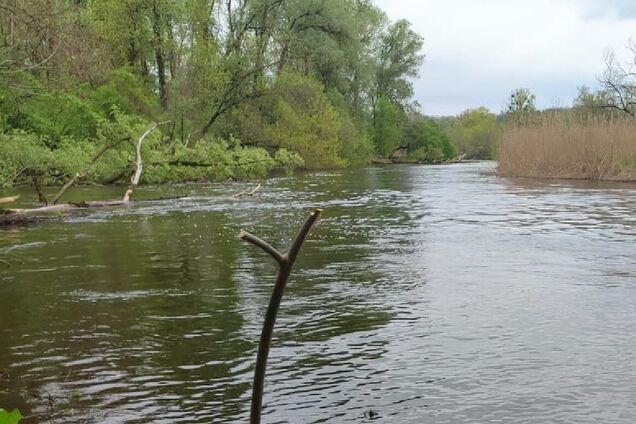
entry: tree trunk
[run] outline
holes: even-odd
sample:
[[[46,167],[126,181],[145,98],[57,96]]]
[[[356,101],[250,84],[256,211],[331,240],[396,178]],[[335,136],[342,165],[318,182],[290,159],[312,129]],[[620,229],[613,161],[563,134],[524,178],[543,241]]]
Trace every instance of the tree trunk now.
[[[153,4],[153,29],[155,40],[155,56],[157,67],[160,103],[164,110],[167,106],[166,73],[165,65],[165,61],[163,49],[163,40],[162,31],[161,16],[156,0]]]

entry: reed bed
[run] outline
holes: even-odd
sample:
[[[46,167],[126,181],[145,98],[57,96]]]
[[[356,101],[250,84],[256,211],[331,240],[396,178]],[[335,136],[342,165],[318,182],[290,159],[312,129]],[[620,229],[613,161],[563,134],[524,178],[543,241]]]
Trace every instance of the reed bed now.
[[[497,173],[503,176],[600,180],[615,181],[636,181],[636,119],[598,119],[576,120],[564,118],[549,118],[522,125],[510,126],[505,129],[499,151]]]

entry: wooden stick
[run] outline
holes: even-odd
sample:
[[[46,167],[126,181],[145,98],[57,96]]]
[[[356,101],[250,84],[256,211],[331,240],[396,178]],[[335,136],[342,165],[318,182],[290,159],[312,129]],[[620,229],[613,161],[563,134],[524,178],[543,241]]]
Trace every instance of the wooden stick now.
[[[316,209],[308,218],[302,228],[298,232],[287,253],[283,254],[261,239],[245,231],[241,231],[239,237],[243,240],[253,244],[272,256],[279,263],[279,269],[274,287],[266,313],[259,344],[254,375],[250,420],[250,424],[260,424],[266,367],[275,323],[282,297],[292,269],[301,247],[311,229],[322,213],[322,209]]]
[[[0,204],[5,203],[11,203],[16,201],[20,196],[18,195],[14,196],[7,197],[1,198],[0,199]]]
[[[235,194],[234,197],[238,197],[236,198],[243,196],[243,195],[252,196],[261,188],[261,184],[259,183],[254,189],[250,190],[249,189],[247,190],[242,191]]]
[[[48,205],[48,201],[44,192],[43,185],[43,180],[42,175],[37,175],[33,177],[33,184],[36,190],[38,197],[38,201],[41,203],[45,203],[43,204]]]

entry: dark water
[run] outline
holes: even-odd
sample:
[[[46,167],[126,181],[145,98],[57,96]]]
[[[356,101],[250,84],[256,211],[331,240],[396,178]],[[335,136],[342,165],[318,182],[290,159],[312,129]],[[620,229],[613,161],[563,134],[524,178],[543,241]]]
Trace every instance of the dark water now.
[[[145,188],[142,199],[185,194],[185,199],[142,202],[128,208],[95,212],[60,221],[0,230],[0,257],[12,265],[0,264],[0,407],[19,407],[30,423],[246,423],[256,343],[275,268],[270,258],[235,237],[245,227],[277,245],[285,245],[313,207],[324,207],[324,216],[305,246],[283,302],[266,385],[264,423],[321,423],[370,422],[368,410],[376,412],[375,423],[632,423],[636,421],[636,186],[508,180],[482,174],[493,164],[468,164],[440,167],[399,166],[321,173],[269,180],[256,197],[236,199],[231,195],[246,185],[188,185],[157,189]],[[76,198],[118,197],[122,188],[78,190]]]

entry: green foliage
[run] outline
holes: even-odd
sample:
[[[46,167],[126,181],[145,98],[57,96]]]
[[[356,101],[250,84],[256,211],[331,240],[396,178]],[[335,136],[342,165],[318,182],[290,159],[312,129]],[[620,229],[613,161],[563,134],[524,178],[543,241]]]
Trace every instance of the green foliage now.
[[[23,417],[22,416],[19,411],[20,410],[14,409],[13,411],[9,412],[1,408],[0,409],[0,424],[18,424]]]
[[[16,130],[5,134],[0,134],[0,161],[3,165],[0,169],[0,186],[8,187],[13,185],[30,183],[32,176],[42,176],[46,183],[60,182],[69,176],[82,171],[93,148],[88,142],[76,142],[71,139],[63,139],[57,149],[51,151],[46,139],[22,130]]]
[[[431,163],[439,162],[450,159],[455,155],[455,150],[448,137],[441,129],[437,122],[431,119],[414,118],[406,126],[404,134],[404,142],[408,149],[409,153],[409,157],[420,162]]]
[[[106,83],[98,87],[93,91],[87,90],[95,109],[99,110],[103,114],[109,114],[113,107],[127,114],[139,113],[148,115],[152,115],[156,110],[158,106],[149,89],[138,76],[134,74],[127,68],[120,68],[112,71]]]
[[[72,94],[53,91],[44,91],[24,100],[18,107],[9,113],[10,128],[27,130],[47,137],[50,142],[54,144],[60,141],[62,137],[68,136],[81,138],[94,136],[101,116],[93,109],[89,103]]]
[[[306,168],[312,169],[342,167],[346,164],[341,155],[343,142],[341,138],[344,119],[339,114],[329,101],[321,84],[313,79],[295,74],[286,74],[279,77],[270,95],[243,107],[236,113],[230,127],[240,127],[240,138],[275,150],[283,148],[295,153],[303,160]]]
[[[469,159],[494,159],[502,134],[502,125],[498,123],[496,115],[492,113],[484,107],[473,109],[469,109],[463,112],[453,123],[449,131],[449,136],[458,153]]]
[[[411,24],[406,20],[399,20],[388,27],[387,31],[380,37],[378,59],[376,74],[377,86],[377,98],[385,97],[396,103],[402,104],[412,96],[413,90],[410,78],[416,77],[424,58],[420,53],[423,43],[423,38],[411,29]]]
[[[373,138],[376,150],[379,154],[385,157],[389,157],[396,149],[400,144],[402,137],[404,124],[406,120],[406,115],[401,106],[393,102],[385,97],[379,99],[376,107],[373,132]]]
[[[283,148],[276,151],[274,159],[279,166],[283,167],[288,175],[291,175],[295,169],[300,168],[305,166],[305,163],[301,156],[295,153],[291,152]]]
[[[154,132],[144,144],[144,157],[150,162],[142,181],[153,182],[196,179],[261,178],[273,167],[317,169],[366,164],[377,153],[388,156],[401,144],[412,85],[422,60],[422,39],[405,19],[393,23],[369,0],[261,0],[229,2],[150,0],[59,0],[42,8],[41,2],[25,2],[0,14],[0,28],[12,28],[0,50],[0,185],[28,183],[33,176],[42,176],[47,184],[65,183],[73,173],[89,171],[83,182],[100,182],[130,171],[134,154],[131,143],[153,122],[169,120],[174,123]],[[107,152],[93,165],[90,159],[111,141],[128,139]],[[180,154],[211,166],[170,165],[180,160]]]

